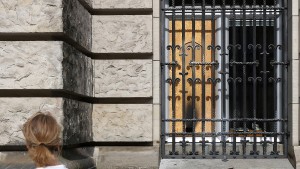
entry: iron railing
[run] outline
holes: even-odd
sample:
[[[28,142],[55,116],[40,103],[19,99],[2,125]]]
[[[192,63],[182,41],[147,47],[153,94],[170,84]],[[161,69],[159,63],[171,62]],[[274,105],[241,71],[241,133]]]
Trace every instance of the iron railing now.
[[[161,154],[162,158],[220,158],[225,160],[229,158],[274,158],[287,157],[287,70],[288,66],[287,51],[287,0],[161,0],[161,31],[162,43],[161,47],[162,89],[162,113]]]

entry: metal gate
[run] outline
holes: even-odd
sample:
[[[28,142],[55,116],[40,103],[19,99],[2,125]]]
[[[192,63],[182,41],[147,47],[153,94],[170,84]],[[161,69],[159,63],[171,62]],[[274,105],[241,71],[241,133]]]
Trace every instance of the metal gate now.
[[[161,53],[162,87],[162,115],[161,154],[162,158],[220,158],[225,160],[229,158],[287,158],[287,70],[288,66],[287,53],[287,0],[161,0],[161,35],[162,39]]]

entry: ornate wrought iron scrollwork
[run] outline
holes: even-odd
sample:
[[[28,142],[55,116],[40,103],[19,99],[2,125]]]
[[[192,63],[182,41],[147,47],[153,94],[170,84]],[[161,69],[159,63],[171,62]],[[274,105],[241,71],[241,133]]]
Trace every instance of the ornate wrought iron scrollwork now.
[[[242,78],[239,77],[235,78],[229,77],[227,80],[228,83],[234,82],[232,83],[236,84],[237,82],[240,83],[242,82]]]
[[[191,79],[193,78],[188,78],[187,80],[189,83],[194,84],[201,83],[201,80],[199,78]]]
[[[277,78],[269,77],[268,81],[271,83],[277,83],[282,81],[282,78]]]
[[[221,50],[221,46],[219,45],[213,46],[215,45],[208,45],[207,48],[209,50],[213,50],[213,51],[217,50]]]
[[[252,77],[248,77],[248,81],[250,82],[257,83],[258,81],[261,82],[262,80],[262,78],[260,77],[255,77],[257,78]]]
[[[252,45],[254,44],[249,44],[248,47],[248,49],[262,49],[262,46],[260,44]]]
[[[206,80],[214,85],[217,83],[221,82],[221,79],[219,78],[209,78]]]
[[[166,82],[170,84],[175,84],[180,82],[180,78],[176,78],[173,80],[172,78],[168,78],[167,80],[166,78]]]
[[[180,50],[182,48],[178,45],[172,46],[173,45],[168,45],[167,48],[167,50],[170,50],[175,51],[176,49]]]
[[[239,44],[234,44],[236,45],[230,44],[227,46],[228,51],[229,50],[231,50],[235,48],[236,49],[241,50],[241,45]]]

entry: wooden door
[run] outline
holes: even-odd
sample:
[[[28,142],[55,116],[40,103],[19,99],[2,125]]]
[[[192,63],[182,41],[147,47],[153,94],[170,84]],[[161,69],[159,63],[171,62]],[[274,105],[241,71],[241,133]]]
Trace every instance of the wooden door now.
[[[192,77],[192,67],[189,66],[189,64],[192,59],[192,50],[187,49],[189,45],[192,46],[192,21],[185,21],[185,47],[187,56],[185,58],[186,67],[182,67],[182,56],[180,56],[183,50],[176,50],[176,60],[179,64],[176,69],[176,78],[179,78],[181,80],[176,85],[175,91],[176,95],[175,108],[175,119],[183,119],[183,112],[185,110],[186,118],[190,119],[193,118],[192,93],[192,85],[187,79]],[[195,76],[201,80],[203,71],[204,69],[205,75],[205,90],[203,91],[202,84],[200,83],[195,85],[195,112],[197,120],[202,118],[202,113],[205,113],[205,119],[212,119],[212,101],[211,103],[212,85],[207,80],[208,78],[212,78],[212,70],[210,65],[208,66],[195,66]],[[211,50],[207,50],[207,46],[211,45],[212,41],[211,21],[205,21],[205,31],[201,31],[202,23],[201,19],[195,22],[195,40],[196,44],[202,45],[202,33],[205,33],[205,46],[195,51],[195,61],[198,62],[211,62],[212,60],[211,56],[212,56]],[[179,21],[175,21],[175,44],[182,46],[182,21],[178,20]],[[169,90],[169,118],[172,119],[172,86],[170,83]],[[184,132],[183,127],[184,127],[182,122],[175,122],[175,132]],[[169,21],[169,45],[172,45],[172,21]],[[193,125],[195,125],[195,132],[202,132],[202,122],[198,122]],[[205,122],[205,132],[211,132],[212,124],[211,122]],[[182,80],[182,76],[178,73],[182,72],[183,68],[188,74],[186,77],[184,83]],[[185,131],[190,131],[193,124],[189,121],[185,126]],[[182,98],[182,84],[185,83],[185,87],[186,97]],[[183,111],[182,99],[185,99],[186,101],[185,107]],[[202,100],[205,104],[205,112],[202,112]],[[172,77],[172,69],[170,65],[169,70],[169,77]],[[169,52],[169,61],[172,61],[172,52]],[[169,131],[172,132],[172,122],[169,126]],[[205,92],[205,96],[206,97],[202,98],[202,91]],[[202,50],[204,50],[204,55],[202,58]]]

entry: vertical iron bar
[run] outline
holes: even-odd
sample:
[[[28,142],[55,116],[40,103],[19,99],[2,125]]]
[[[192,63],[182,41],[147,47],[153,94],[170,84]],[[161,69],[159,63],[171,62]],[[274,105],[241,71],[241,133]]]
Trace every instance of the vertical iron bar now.
[[[185,82],[186,82],[185,78],[186,74],[185,69],[186,68],[185,61],[186,54],[185,51],[185,0],[182,0],[182,49],[182,74],[181,72],[182,78],[182,119],[186,119],[186,110],[185,106],[186,102],[185,89]],[[186,129],[186,122],[187,121],[183,120],[182,125],[183,134],[182,147],[182,155],[185,156],[186,154],[186,143],[185,139]]]
[[[288,0],[281,0],[281,4],[284,9],[282,13],[283,15],[282,20],[283,18],[283,31],[282,35],[284,40],[282,41],[284,42],[282,46],[282,52],[285,64],[286,63],[288,62],[288,57],[287,59],[288,53],[288,47],[287,49],[288,42],[287,38],[288,32],[287,24],[288,26],[287,19],[287,12],[286,7],[288,6],[287,1]],[[284,67],[283,84],[283,96],[284,94],[283,101],[283,119],[286,120],[288,119],[288,107],[287,103],[288,97],[287,90],[288,92],[288,83],[287,79],[288,75],[287,73],[288,69],[288,65]],[[283,129],[284,133],[285,133],[283,137],[285,138],[283,140],[284,144],[284,154],[287,158],[288,154],[288,126],[287,121],[283,121]]]
[[[178,65],[172,64],[172,119],[175,119],[176,117],[176,88],[175,90],[176,84],[176,66]],[[176,60],[176,42],[175,35],[176,31],[175,20],[175,9],[173,9],[172,12],[172,62],[175,62]],[[172,155],[174,155],[176,151],[176,147],[175,138],[176,137],[175,132],[175,123],[176,122],[172,121]],[[175,8],[175,0],[172,0],[172,7]]]
[[[205,0],[202,0],[202,12],[201,17],[202,15],[201,23],[202,21],[201,27],[202,25],[201,32],[201,43],[202,41],[201,59],[202,63],[206,63],[205,62],[205,26]],[[205,88],[206,90],[205,83],[206,83],[205,70],[206,65],[204,64],[202,64],[201,69],[202,67],[202,76],[201,80],[202,84],[202,98],[201,96],[202,104],[202,112],[201,110],[202,116],[202,120],[205,120],[206,117],[205,116],[206,111],[205,110],[205,100],[206,102],[205,95]],[[202,155],[205,155],[205,134],[204,136],[205,130],[205,121],[202,121]]]
[[[212,45],[211,43],[212,48],[211,53],[212,57],[212,61],[214,62],[216,61],[215,54],[216,50],[215,43],[215,0],[213,0],[212,3],[212,15],[211,19],[212,25]],[[215,122],[212,122],[212,134],[213,132],[212,139],[212,155],[216,155],[216,139]],[[215,100],[215,89],[216,83],[213,83],[212,96],[212,118],[215,118],[215,105],[216,107]],[[213,64],[212,69],[212,78],[216,80],[215,74],[215,70],[216,68]]]
[[[266,120],[267,118],[267,69],[267,56],[266,33],[266,0],[264,0],[263,3],[263,72],[262,70],[263,76],[263,119]],[[266,134],[264,134],[263,147],[263,155],[266,155],[267,142],[266,141]],[[263,123],[263,129],[265,133],[267,125],[265,120]]]
[[[226,153],[226,134],[223,133],[226,132],[226,120],[225,122],[226,116],[226,102],[225,98],[226,92],[226,71],[225,66],[226,48],[225,44],[226,38],[225,32],[226,34],[225,19],[225,0],[223,0],[222,6],[221,21],[221,37],[222,35],[221,42],[222,40],[221,47],[222,52],[221,57],[222,57],[221,70],[221,95],[222,93],[221,100],[221,107],[222,131],[222,136],[221,134],[222,140],[222,155],[224,156],[224,160],[228,159],[227,158]]]
[[[161,112],[161,144],[161,154],[160,152],[162,159],[165,155],[165,140],[166,142],[165,129],[166,131],[165,125],[164,118],[165,120],[166,105],[165,107],[166,102],[162,101]],[[160,4],[161,6],[160,14],[161,18],[160,23],[161,21],[161,36],[164,37],[165,37],[165,15],[162,9],[164,9],[165,4],[165,0],[161,0]],[[166,78],[165,77],[165,66],[161,66],[161,85],[162,89],[161,96],[161,100],[164,100],[165,98],[165,90],[166,92],[165,82]],[[161,62],[167,63],[166,62],[167,58],[166,60],[165,47],[165,38],[162,38],[161,47],[160,46],[161,50],[160,56]]]
[[[233,26],[233,33],[232,37],[233,43],[233,61],[236,61],[236,42],[236,21],[235,0],[233,0],[233,22],[232,20]],[[233,83],[234,87],[233,85],[233,118],[236,119],[237,117],[237,108],[236,101],[237,103],[236,96],[236,77],[236,64],[233,64],[233,73],[232,78],[234,79],[235,83]],[[236,135],[233,135],[233,155],[237,155],[236,144]],[[235,133],[237,129],[236,122],[235,120],[233,123],[233,128]]]
[[[274,89],[274,119],[278,118],[277,117],[277,113],[279,112],[277,104],[278,93],[277,92],[277,84],[278,86],[277,79],[277,70],[280,65],[275,65],[273,66],[274,70],[274,80],[273,85]],[[274,60],[276,63],[277,59],[277,30],[276,32],[277,25],[276,12],[277,12],[275,7],[274,10],[274,24],[273,28],[274,38]],[[278,121],[274,122],[274,131],[276,134],[275,133],[274,138],[273,151],[274,155],[278,155],[277,144],[277,132],[278,134],[277,127],[277,122]],[[277,5],[277,0],[274,0],[274,7],[278,6]]]
[[[255,63],[253,66],[253,118],[256,119],[257,113],[257,81],[258,83],[256,72],[257,71],[256,68],[257,65]],[[256,62],[257,43],[256,40],[256,9],[254,9],[253,12],[253,62]],[[256,121],[253,122],[254,126],[254,129],[253,127],[254,133],[254,137],[253,152],[253,156],[258,155],[257,146],[257,135],[255,134],[256,130]],[[256,0],[253,0],[253,6],[256,7]]]
[[[246,63],[247,61],[247,39],[246,32],[247,34],[246,25],[246,9],[245,11],[246,5],[246,0],[243,0],[243,63]],[[246,66],[247,65],[243,64],[243,76],[242,81],[243,89],[243,112],[243,118],[247,118],[247,98],[247,81],[246,70]],[[243,138],[243,154],[245,157],[246,153],[246,135],[245,133],[247,129],[246,128],[246,122],[247,121],[243,120],[243,133],[244,131]]]
[[[192,34],[192,61],[195,62],[195,52],[196,48],[195,43],[195,8],[195,0],[192,0]],[[195,73],[196,69],[194,64],[192,67],[192,101],[192,106],[193,120],[197,119],[196,118],[195,101],[195,90],[196,84]],[[193,121],[192,136],[192,154],[195,155],[195,126],[197,122]]]

